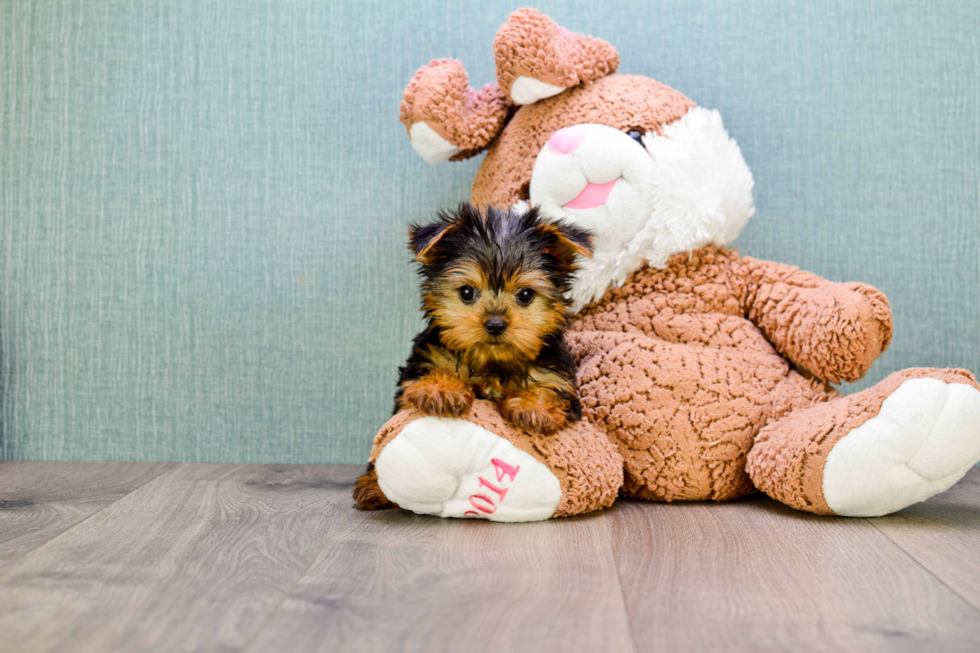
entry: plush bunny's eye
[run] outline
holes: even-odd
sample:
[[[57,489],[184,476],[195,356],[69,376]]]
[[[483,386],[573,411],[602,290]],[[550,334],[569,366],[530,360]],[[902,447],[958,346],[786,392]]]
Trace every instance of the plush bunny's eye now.
[[[641,130],[635,129],[631,129],[626,132],[628,136],[634,140],[642,146],[642,138],[645,134]]]

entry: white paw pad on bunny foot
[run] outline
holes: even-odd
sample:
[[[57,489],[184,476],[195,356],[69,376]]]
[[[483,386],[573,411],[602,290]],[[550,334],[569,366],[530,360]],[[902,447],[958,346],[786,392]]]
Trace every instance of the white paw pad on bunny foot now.
[[[823,472],[823,493],[827,505],[838,515],[868,517],[888,514],[924,500],[949,488],[980,460],[980,391],[969,385],[954,383],[949,384],[937,379],[925,378],[906,381],[883,401],[878,414],[843,437],[829,453]]]
[[[506,522],[534,521],[548,519],[554,514],[562,495],[560,481],[544,464],[499,436],[469,421],[427,416],[411,422],[381,451],[375,462],[379,485],[388,499],[413,512],[443,517],[478,518]]]

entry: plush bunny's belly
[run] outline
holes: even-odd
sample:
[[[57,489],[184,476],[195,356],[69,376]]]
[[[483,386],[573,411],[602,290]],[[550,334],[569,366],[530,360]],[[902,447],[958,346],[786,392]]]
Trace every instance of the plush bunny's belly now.
[[[798,408],[831,398],[837,393],[821,381],[805,378],[778,352],[759,327],[745,316],[753,300],[738,253],[713,246],[673,257],[664,268],[643,267],[630,275],[621,286],[610,288],[602,299],[585,308],[572,324],[568,342],[578,364],[578,377],[584,416],[616,441],[626,461],[624,493],[652,500],[721,500],[739,497],[754,490],[744,467],[756,435],[768,422]]]
[[[578,377],[584,416],[616,441],[626,462],[625,494],[651,500],[725,500],[748,494],[754,489],[745,470],[746,458],[757,434],[769,420],[795,408],[826,399],[834,394],[820,382],[808,380],[793,370],[763,339],[730,346],[710,346],[696,342],[672,342],[647,334],[603,331],[580,331],[569,335],[571,349],[579,362]],[[711,316],[694,316],[718,324]]]

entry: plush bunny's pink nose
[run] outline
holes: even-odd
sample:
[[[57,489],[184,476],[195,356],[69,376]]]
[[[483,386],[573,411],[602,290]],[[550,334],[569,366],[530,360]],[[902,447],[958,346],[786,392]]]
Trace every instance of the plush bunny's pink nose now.
[[[570,154],[576,150],[581,144],[585,135],[583,130],[577,127],[566,127],[555,132],[548,140],[548,149],[557,154]]]

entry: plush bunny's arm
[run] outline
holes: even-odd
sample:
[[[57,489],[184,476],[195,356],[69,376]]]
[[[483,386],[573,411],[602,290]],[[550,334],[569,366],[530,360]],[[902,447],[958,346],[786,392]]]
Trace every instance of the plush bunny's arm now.
[[[756,324],[779,352],[796,365],[830,383],[851,382],[861,378],[890,343],[892,334],[892,315],[886,297],[874,288],[860,283],[836,283],[787,265],[747,258],[742,258],[733,264],[731,281],[741,302],[746,317]]]

